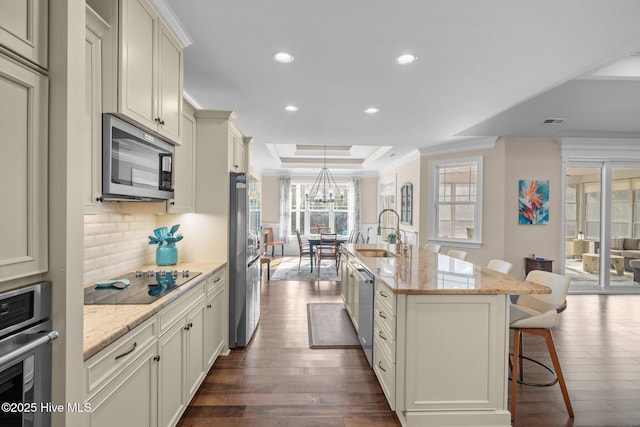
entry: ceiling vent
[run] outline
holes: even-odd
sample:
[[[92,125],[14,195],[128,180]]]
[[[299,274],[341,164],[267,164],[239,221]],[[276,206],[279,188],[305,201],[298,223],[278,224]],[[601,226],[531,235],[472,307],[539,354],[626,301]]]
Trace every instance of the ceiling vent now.
[[[543,121],[544,124],[562,124],[565,122],[566,118],[548,118]]]

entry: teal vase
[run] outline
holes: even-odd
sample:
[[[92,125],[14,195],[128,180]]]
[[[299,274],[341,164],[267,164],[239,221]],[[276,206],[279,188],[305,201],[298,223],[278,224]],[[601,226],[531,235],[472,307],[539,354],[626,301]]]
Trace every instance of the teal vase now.
[[[169,243],[171,244],[160,245],[157,247],[156,254],[156,264],[160,266],[164,266],[173,265],[177,264],[178,260],[178,250],[174,243]]]

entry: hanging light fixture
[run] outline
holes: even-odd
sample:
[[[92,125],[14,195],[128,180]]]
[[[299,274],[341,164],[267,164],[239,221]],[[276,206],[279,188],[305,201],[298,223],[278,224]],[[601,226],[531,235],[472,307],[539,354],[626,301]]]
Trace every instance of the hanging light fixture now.
[[[324,165],[314,183],[310,191],[306,195],[307,201],[312,201],[318,203],[331,203],[335,202],[335,197],[338,196],[342,200],[344,196],[335,181],[335,180],[326,165],[326,144],[324,147]]]

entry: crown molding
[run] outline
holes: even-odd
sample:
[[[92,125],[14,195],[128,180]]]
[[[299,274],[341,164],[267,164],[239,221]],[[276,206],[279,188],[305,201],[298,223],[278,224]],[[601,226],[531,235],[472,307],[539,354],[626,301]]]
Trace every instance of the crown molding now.
[[[165,0],[151,0],[154,7],[166,24],[174,33],[180,42],[183,48],[185,48],[193,44],[193,40],[172,9]]]
[[[636,161],[640,160],[640,139],[634,138],[593,138],[568,137],[561,138],[556,142],[560,145],[561,156],[564,161],[588,161],[605,160]]]
[[[499,137],[487,137],[483,138],[466,139],[461,141],[453,141],[445,143],[418,148],[421,156],[431,156],[482,150],[487,150],[495,148],[496,143]]]
[[[384,175],[405,165],[413,161],[420,159],[421,155],[420,151],[416,149],[403,156],[398,158],[399,159],[391,160],[385,164],[385,167],[379,170],[380,176]]]

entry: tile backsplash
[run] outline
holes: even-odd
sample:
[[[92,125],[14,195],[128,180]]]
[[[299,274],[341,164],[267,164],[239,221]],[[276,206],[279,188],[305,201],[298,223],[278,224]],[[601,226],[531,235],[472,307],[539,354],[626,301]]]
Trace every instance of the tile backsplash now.
[[[110,278],[121,273],[133,270],[145,264],[155,263],[155,245],[149,245],[147,236],[152,235],[156,225],[156,216],[152,214],[125,214],[120,212],[120,205],[116,202],[106,202],[102,204],[100,214],[84,215],[84,284],[88,285],[96,281]]]

